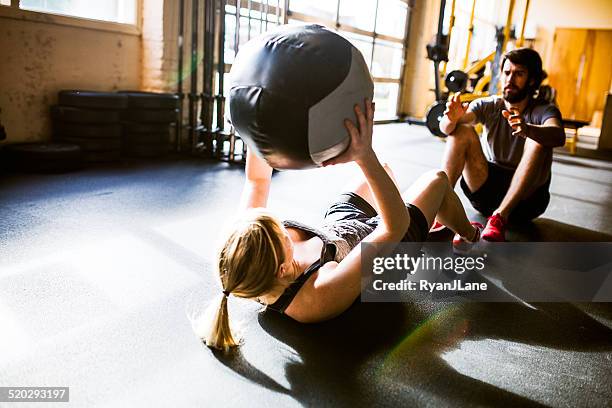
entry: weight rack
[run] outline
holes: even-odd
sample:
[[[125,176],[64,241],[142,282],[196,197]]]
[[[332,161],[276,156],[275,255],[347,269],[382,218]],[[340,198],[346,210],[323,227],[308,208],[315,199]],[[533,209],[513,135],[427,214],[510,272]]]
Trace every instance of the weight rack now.
[[[177,129],[177,151],[181,151],[183,137],[187,140],[188,150],[193,154],[229,162],[243,162],[246,157],[246,146],[225,119],[225,94],[226,74],[231,70],[231,64],[226,63],[226,46],[230,45],[233,52],[237,54],[241,44],[268,29],[270,25],[284,24],[287,20],[288,0],[190,0],[191,10],[191,26],[188,34],[185,26],[185,0],[180,0],[178,18],[178,74],[177,93],[181,101],[180,117],[183,122]],[[184,93],[185,84],[183,80],[184,64],[184,40],[189,34],[191,38],[190,55],[191,77],[188,94]],[[198,90],[198,67],[202,65],[202,84]],[[187,121],[185,124],[183,107],[185,96],[187,100]],[[228,22],[234,27],[233,33],[227,29]],[[253,29],[254,25],[259,27],[258,33]]]

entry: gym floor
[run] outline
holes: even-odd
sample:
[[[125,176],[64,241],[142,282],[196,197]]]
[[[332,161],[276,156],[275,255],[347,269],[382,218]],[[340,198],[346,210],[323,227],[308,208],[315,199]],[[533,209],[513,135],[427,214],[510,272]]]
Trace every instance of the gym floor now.
[[[69,386],[71,406],[327,406],[483,406],[607,406],[612,400],[612,304],[537,304],[535,310],[518,303],[488,304],[356,304],[339,318],[319,325],[300,325],[272,313],[262,312],[256,303],[230,298],[231,320],[240,321],[245,342],[238,352],[228,355],[208,350],[193,333],[188,316],[201,310],[221,290],[214,274],[214,252],[220,230],[235,213],[244,174],[241,166],[192,158],[134,161],[57,175],[0,175],[0,377],[4,386]],[[531,225],[510,231],[512,241],[612,241],[612,163],[560,155],[554,163],[549,210]],[[327,205],[358,170],[349,165],[323,169],[279,172],[274,177],[270,207],[281,216],[317,224]],[[382,160],[390,164],[404,189],[423,172],[439,166],[444,145],[421,127],[395,124],[376,126],[375,146]],[[466,205],[468,216],[474,220],[483,219]]]

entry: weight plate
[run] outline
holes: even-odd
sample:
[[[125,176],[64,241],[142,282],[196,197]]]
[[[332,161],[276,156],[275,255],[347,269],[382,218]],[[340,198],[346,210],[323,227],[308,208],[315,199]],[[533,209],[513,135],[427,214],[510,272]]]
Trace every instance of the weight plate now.
[[[440,121],[446,108],[446,103],[442,101],[438,101],[431,105],[430,106],[426,114],[426,125],[430,132],[436,136],[441,137],[446,137],[446,135],[440,131]]]
[[[468,82],[468,75],[464,72],[460,70],[454,70],[447,74],[445,81],[445,85],[450,92],[462,92],[466,89]]]

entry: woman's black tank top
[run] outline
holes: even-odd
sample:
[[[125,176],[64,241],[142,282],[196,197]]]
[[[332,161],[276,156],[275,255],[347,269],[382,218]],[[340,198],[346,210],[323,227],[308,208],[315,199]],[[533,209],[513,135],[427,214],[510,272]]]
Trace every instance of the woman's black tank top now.
[[[311,264],[296,280],[287,287],[283,293],[274,303],[267,305],[267,308],[278,312],[283,313],[297,294],[299,290],[311,275],[317,271],[323,265],[328,262],[335,260],[337,250],[335,245],[328,235],[316,229],[295,221],[283,221],[283,225],[287,228],[294,228],[307,233],[310,237],[315,236],[319,237],[323,242],[323,246],[320,259]]]

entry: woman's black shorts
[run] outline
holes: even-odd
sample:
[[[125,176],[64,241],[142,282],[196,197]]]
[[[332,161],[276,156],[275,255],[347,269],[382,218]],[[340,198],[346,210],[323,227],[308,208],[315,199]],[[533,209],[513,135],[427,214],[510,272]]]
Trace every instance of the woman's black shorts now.
[[[376,210],[363,198],[354,192],[342,193],[339,198],[330,206],[325,215],[325,221],[331,223],[342,220],[356,220],[361,221],[375,228],[380,219]],[[425,242],[427,238],[429,228],[425,217],[419,208],[409,203],[405,203],[410,216],[410,224],[408,230],[402,240],[405,242]]]

